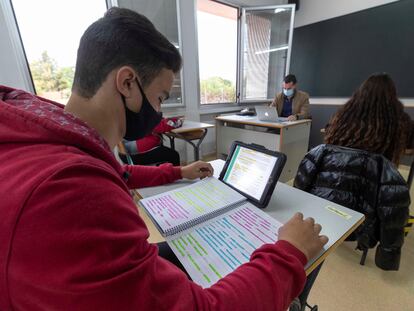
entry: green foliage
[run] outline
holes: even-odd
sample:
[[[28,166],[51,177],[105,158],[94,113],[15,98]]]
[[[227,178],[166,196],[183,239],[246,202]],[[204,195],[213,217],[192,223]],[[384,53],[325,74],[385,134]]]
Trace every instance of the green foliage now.
[[[68,94],[70,93],[70,89],[73,82],[74,72],[74,67],[59,67],[54,59],[50,57],[46,50],[42,54],[40,59],[31,63],[30,67],[37,93],[41,95],[48,92],[56,92],[56,91]]]
[[[203,104],[209,103],[230,102],[236,102],[236,88],[232,81],[224,79],[220,77],[212,77],[205,80],[202,80],[200,84],[201,102]]]

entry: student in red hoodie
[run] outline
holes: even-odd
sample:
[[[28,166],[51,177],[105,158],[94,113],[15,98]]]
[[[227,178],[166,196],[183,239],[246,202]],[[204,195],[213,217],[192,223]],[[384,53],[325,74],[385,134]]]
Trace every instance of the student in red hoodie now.
[[[173,117],[171,118],[163,118],[159,124],[153,129],[151,133],[144,137],[135,141],[130,141],[124,140],[124,145],[126,150],[134,163],[135,164],[147,165],[167,162],[179,166],[180,164],[180,157],[178,152],[162,144],[162,133],[165,133],[182,126],[183,122],[182,118]],[[127,164],[126,156],[120,154],[121,159]]]
[[[204,289],[188,279],[185,273],[168,261],[159,256],[157,246],[147,243],[148,232],[129,193],[129,188],[158,183],[152,176],[134,166],[121,167],[111,151],[121,139],[136,140],[151,131],[160,121],[159,111],[160,104],[170,91],[174,75],[181,67],[181,58],[174,46],[158,32],[145,17],[126,9],[112,8],[100,19],[89,27],[81,38],[78,54],[72,95],[66,107],[21,91],[4,87],[0,89],[0,310],[29,311],[52,310],[263,310],[285,310],[291,301],[301,290],[305,281],[304,264],[321,250],[328,238],[319,235],[321,227],[310,218],[297,214],[279,230],[279,241],[261,246],[253,253],[249,261],[208,289]]]

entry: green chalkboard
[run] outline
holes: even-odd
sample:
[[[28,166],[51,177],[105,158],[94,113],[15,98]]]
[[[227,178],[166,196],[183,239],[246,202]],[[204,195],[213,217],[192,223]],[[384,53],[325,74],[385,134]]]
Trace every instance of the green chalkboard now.
[[[414,0],[401,0],[396,2],[297,28],[294,30],[290,72],[296,74],[300,84],[300,88],[308,92],[314,97],[349,97],[358,86],[371,74],[377,72],[388,72],[396,83],[399,97],[414,97]]]

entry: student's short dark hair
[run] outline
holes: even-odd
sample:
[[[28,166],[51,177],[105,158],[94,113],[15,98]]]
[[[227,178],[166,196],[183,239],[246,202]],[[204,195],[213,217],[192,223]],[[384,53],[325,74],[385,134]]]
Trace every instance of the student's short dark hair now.
[[[287,74],[289,75],[285,76],[284,81],[286,83],[291,83],[296,84],[297,82],[296,76],[292,74]]]
[[[128,65],[135,69],[144,87],[148,85],[160,72],[163,68],[171,70],[175,73],[181,69],[181,57],[178,51],[154,26],[145,16],[128,9],[113,7],[107,11],[105,15],[88,27],[81,39],[78,50],[74,80],[72,90],[83,97],[90,98],[95,94],[112,70]]]

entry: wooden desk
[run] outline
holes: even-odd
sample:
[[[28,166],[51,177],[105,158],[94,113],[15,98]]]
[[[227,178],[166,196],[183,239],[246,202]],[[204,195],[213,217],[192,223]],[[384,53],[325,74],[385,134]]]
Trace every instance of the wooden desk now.
[[[223,115],[216,118],[216,130],[217,158],[226,158],[233,141],[237,140],[246,143],[253,143],[262,145],[268,149],[283,152],[287,157],[287,161],[280,178],[281,181],[285,182],[295,177],[299,164],[308,150],[311,120],[302,120],[290,122],[282,122],[282,123],[259,121],[256,116]]]
[[[182,127],[174,129],[169,132],[163,134],[170,139],[170,143],[171,149],[175,150],[175,140],[176,138],[184,140],[194,147],[194,159],[197,161],[200,157],[199,152],[199,148],[207,133],[208,129],[214,127],[214,125],[205,123],[197,122],[193,121],[185,120]],[[197,139],[197,143],[192,142]]]
[[[364,220],[364,215],[339,205],[292,187],[280,182],[278,182],[268,207],[264,211],[272,217],[283,223],[290,219],[296,212],[301,212],[306,217],[312,217],[323,226],[322,233],[329,237],[329,242],[321,252],[316,257],[309,261],[305,268],[307,274],[311,273],[314,269],[348,237]],[[168,185],[139,189],[137,190],[143,198],[175,189],[192,183],[194,181],[183,180]],[[141,206],[140,211],[141,217],[146,218],[146,222],[149,226],[150,232],[155,232],[159,240],[163,240],[155,226],[151,222]],[[224,160],[217,160],[210,162],[214,169],[214,176],[218,177],[224,165]],[[345,215],[349,215],[348,219]],[[334,209],[327,209],[331,207]]]

